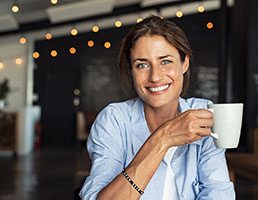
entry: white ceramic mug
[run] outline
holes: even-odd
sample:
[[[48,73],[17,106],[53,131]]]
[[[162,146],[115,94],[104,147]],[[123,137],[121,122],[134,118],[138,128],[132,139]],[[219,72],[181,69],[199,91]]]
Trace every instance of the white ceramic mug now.
[[[208,105],[208,109],[213,112],[213,116],[214,124],[212,128],[212,135],[214,139],[215,144],[217,148],[237,148],[238,146],[239,141],[241,132],[242,121],[243,109],[243,103],[225,103],[223,104],[212,104]]]

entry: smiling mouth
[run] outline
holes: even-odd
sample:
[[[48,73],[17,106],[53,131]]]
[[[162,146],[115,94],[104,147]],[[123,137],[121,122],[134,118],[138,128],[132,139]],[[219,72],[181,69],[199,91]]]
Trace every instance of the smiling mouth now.
[[[170,85],[171,84],[168,84],[164,85],[156,87],[147,87],[148,90],[152,92],[161,92],[167,89]]]

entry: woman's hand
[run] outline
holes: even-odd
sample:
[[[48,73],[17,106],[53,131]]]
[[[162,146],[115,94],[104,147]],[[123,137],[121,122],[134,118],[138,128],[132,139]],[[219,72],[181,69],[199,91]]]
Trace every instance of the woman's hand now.
[[[165,142],[168,146],[169,147],[174,146],[178,146],[191,143],[198,140],[202,137],[210,135],[211,131],[211,127],[213,126],[213,114],[209,111],[205,109],[196,109],[194,110],[189,110],[179,115],[175,118],[166,122],[159,127],[155,132],[160,133],[161,133],[162,136]]]

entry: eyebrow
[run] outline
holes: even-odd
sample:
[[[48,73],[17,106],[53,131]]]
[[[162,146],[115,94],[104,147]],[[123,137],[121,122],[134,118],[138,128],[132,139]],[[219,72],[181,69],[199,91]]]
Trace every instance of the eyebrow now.
[[[173,57],[174,59],[174,56],[169,54],[166,55],[158,57],[160,58],[158,59],[163,59],[169,57]]]
[[[134,62],[131,63],[135,63],[137,61],[145,61],[145,62],[149,60],[146,58],[138,58],[132,61]],[[176,58],[172,55],[168,54],[166,55],[157,57],[160,59],[163,59],[169,57],[171,57]]]
[[[144,58],[138,58],[132,61],[134,62],[131,63],[135,63],[137,61],[148,61],[148,59]]]

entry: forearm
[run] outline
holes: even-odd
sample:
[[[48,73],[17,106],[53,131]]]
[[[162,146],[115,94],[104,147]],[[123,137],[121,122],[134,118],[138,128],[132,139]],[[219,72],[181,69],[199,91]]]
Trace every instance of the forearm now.
[[[149,137],[149,138],[144,144],[134,158],[131,163],[127,166],[126,171],[129,176],[138,187],[142,190],[144,190],[152,177],[158,168],[168,148],[164,142],[164,138],[160,136],[160,133],[156,133]],[[126,179],[123,174],[119,174],[112,182],[103,189],[101,191],[98,196],[97,200],[108,199],[114,199],[112,200],[121,199],[136,200],[140,198],[140,195]]]

